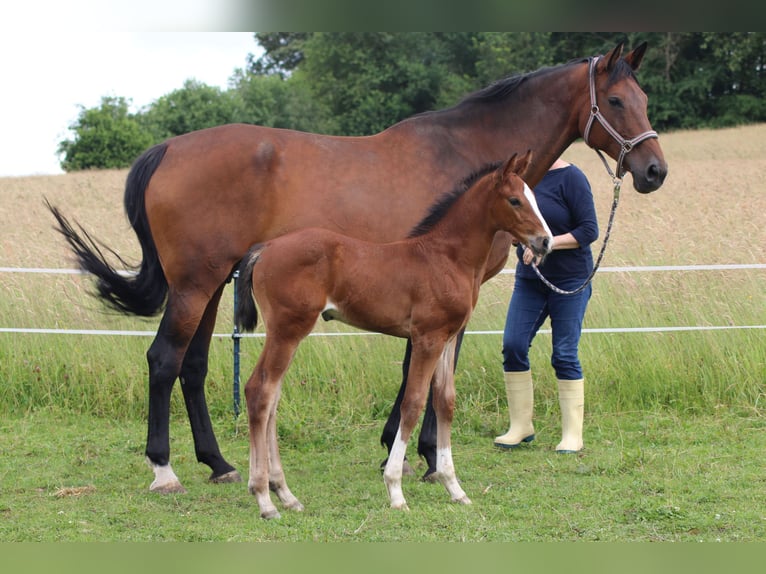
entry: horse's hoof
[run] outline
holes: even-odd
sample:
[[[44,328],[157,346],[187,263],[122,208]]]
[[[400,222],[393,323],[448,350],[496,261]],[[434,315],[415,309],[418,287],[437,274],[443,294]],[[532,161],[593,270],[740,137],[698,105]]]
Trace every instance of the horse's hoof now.
[[[212,473],[208,480],[208,482],[216,484],[233,483],[237,483],[242,482],[241,475],[235,470],[233,470],[224,474],[216,476]]]
[[[467,505],[471,505],[472,501],[465,495],[462,497],[457,499],[453,499],[453,502],[457,504]]]
[[[562,450],[556,450],[555,452],[558,454],[576,454],[580,453],[582,449],[578,450],[570,450],[564,449]]]
[[[270,520],[282,518],[278,510],[274,509],[273,510],[269,510],[261,512],[261,514],[260,514],[263,519]]]
[[[151,492],[161,494],[184,494],[188,491],[177,481],[167,483],[161,484],[156,484],[153,482],[149,489]]]
[[[494,442],[494,446],[505,449],[513,449],[525,444],[532,442],[535,438],[535,433],[523,438],[519,443],[509,444],[496,441]]]

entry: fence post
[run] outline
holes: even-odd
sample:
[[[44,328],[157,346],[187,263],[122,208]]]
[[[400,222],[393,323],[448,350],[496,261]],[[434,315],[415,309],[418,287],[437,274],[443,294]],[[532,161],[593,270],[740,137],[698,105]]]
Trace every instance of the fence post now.
[[[238,418],[240,411],[240,340],[242,336],[237,326],[236,317],[234,317],[234,322],[232,335],[233,343],[233,406],[235,418]],[[234,312],[235,314],[238,303],[238,296],[237,281],[239,277],[239,271],[235,270],[232,276],[233,280],[233,290],[234,288],[233,299]]]

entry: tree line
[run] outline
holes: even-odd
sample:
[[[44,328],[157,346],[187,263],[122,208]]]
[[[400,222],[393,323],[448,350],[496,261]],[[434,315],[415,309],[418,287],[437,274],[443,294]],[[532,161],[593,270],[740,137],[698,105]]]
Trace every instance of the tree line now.
[[[76,121],[70,126],[73,136],[60,142],[58,150],[64,171],[127,167],[147,147],[173,136],[216,125],[237,122],[339,135],[365,135],[375,133],[413,114],[451,106],[467,94],[503,78],[587,56],[605,53],[621,41],[631,48],[646,40],[650,45],[637,78],[649,98],[649,118],[660,133],[678,129],[714,128],[766,121],[766,32],[642,32],[620,33],[592,32],[421,32],[417,33],[321,32],[254,33],[254,43],[260,47],[258,58],[250,53],[245,69],[235,70],[225,91],[191,79],[137,112],[130,112],[130,101],[123,97],[104,97],[96,108],[82,108]]]

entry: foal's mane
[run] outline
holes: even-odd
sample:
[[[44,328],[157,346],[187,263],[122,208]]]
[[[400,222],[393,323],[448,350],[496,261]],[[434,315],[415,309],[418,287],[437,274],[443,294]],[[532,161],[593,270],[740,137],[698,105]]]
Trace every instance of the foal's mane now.
[[[443,194],[431,205],[426,215],[410,232],[407,237],[409,238],[418,237],[426,234],[441,220],[459,198],[463,196],[466,192],[484,176],[498,169],[503,164],[503,160],[487,164],[472,173],[464,179],[451,191]]]

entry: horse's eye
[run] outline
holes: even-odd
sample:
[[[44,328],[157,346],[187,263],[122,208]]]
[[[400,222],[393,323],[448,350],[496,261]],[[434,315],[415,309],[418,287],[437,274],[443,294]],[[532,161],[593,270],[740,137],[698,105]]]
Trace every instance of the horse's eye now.
[[[623,104],[621,99],[618,97],[614,96],[610,96],[608,99],[609,104],[614,107],[619,108],[623,108]]]
[[[509,198],[509,203],[514,207],[520,207],[521,205],[521,201],[517,198]]]

